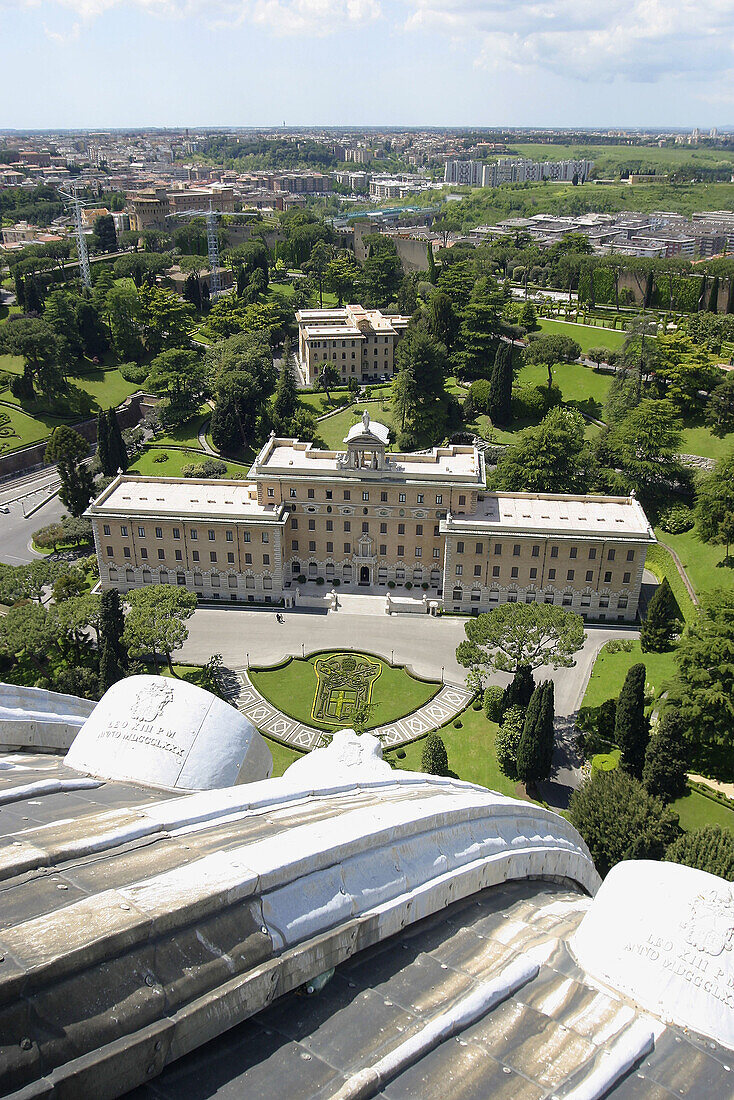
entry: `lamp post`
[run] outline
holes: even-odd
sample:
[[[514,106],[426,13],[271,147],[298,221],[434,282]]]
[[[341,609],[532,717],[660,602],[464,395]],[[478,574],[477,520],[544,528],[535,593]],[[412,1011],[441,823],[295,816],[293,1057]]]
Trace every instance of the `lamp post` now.
[[[250,665],[249,658],[249,652],[247,652],[246,655],[247,669],[249,670]]]
[[[394,664],[394,650],[391,650],[391,666],[395,665]]]
[[[306,659],[305,658],[305,643],[302,642],[302,658]]]
[[[444,666],[442,666],[441,669],[441,679],[442,685],[444,682]]]

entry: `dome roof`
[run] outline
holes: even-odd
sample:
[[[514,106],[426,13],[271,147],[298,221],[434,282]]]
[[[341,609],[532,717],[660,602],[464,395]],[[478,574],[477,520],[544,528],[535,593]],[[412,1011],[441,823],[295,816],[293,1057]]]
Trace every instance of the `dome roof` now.
[[[351,443],[357,440],[367,440],[371,438],[377,440],[382,444],[387,445],[389,438],[389,430],[385,424],[371,421],[369,412],[365,410],[360,421],[352,426],[346,436],[344,442]]]

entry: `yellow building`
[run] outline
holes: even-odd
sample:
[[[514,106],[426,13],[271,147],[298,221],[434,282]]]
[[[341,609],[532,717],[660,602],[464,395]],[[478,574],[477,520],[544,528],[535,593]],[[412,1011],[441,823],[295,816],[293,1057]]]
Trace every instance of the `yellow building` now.
[[[588,619],[629,622],[636,619],[647,546],[656,538],[636,498],[487,492],[483,454],[476,447],[452,445],[420,454],[388,452],[388,429],[365,415],[346,435],[344,452],[318,450],[308,443],[271,436],[255,459],[248,481],[173,479],[121,475],[89,506],[103,586],[125,591],[151,583],[180,584],[206,599],[262,603],[293,602],[304,579],[371,593],[421,588],[448,610],[473,614],[507,602],[540,602],[569,607]]]
[[[407,316],[384,315],[378,310],[368,310],[358,305],[348,305],[343,308],[331,309],[310,309],[298,311],[296,317],[299,326],[298,359],[304,384],[310,386],[314,384],[327,362],[336,368],[343,383],[355,378],[359,382],[376,381],[393,376],[395,365],[395,349],[410,320]]]

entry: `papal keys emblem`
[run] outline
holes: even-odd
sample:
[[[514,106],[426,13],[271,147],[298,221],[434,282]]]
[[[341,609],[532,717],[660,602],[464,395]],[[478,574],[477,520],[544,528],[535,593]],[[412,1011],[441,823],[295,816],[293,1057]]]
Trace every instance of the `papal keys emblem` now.
[[[373,685],[382,672],[382,666],[378,660],[359,654],[340,653],[316,660],[314,667],[317,679],[317,686],[311,713],[314,720],[327,725],[341,726],[354,717],[360,708],[370,703]]]

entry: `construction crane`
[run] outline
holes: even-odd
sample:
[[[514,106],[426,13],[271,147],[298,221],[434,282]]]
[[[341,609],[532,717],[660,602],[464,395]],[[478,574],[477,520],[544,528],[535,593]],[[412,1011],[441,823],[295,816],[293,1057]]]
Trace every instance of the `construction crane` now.
[[[169,218],[183,218],[204,217],[206,225],[208,258],[210,274],[209,284],[210,298],[213,302],[222,291],[220,276],[219,254],[216,219],[222,216],[223,212],[214,211],[210,200],[209,210],[188,211],[166,215]]]
[[[82,282],[87,288],[91,287],[91,279],[89,259],[86,237],[83,230],[82,208],[90,204],[82,201],[78,195],[78,185],[75,181],[69,185],[70,190],[59,189],[60,195],[72,206],[75,224],[75,233],[81,278]]]

